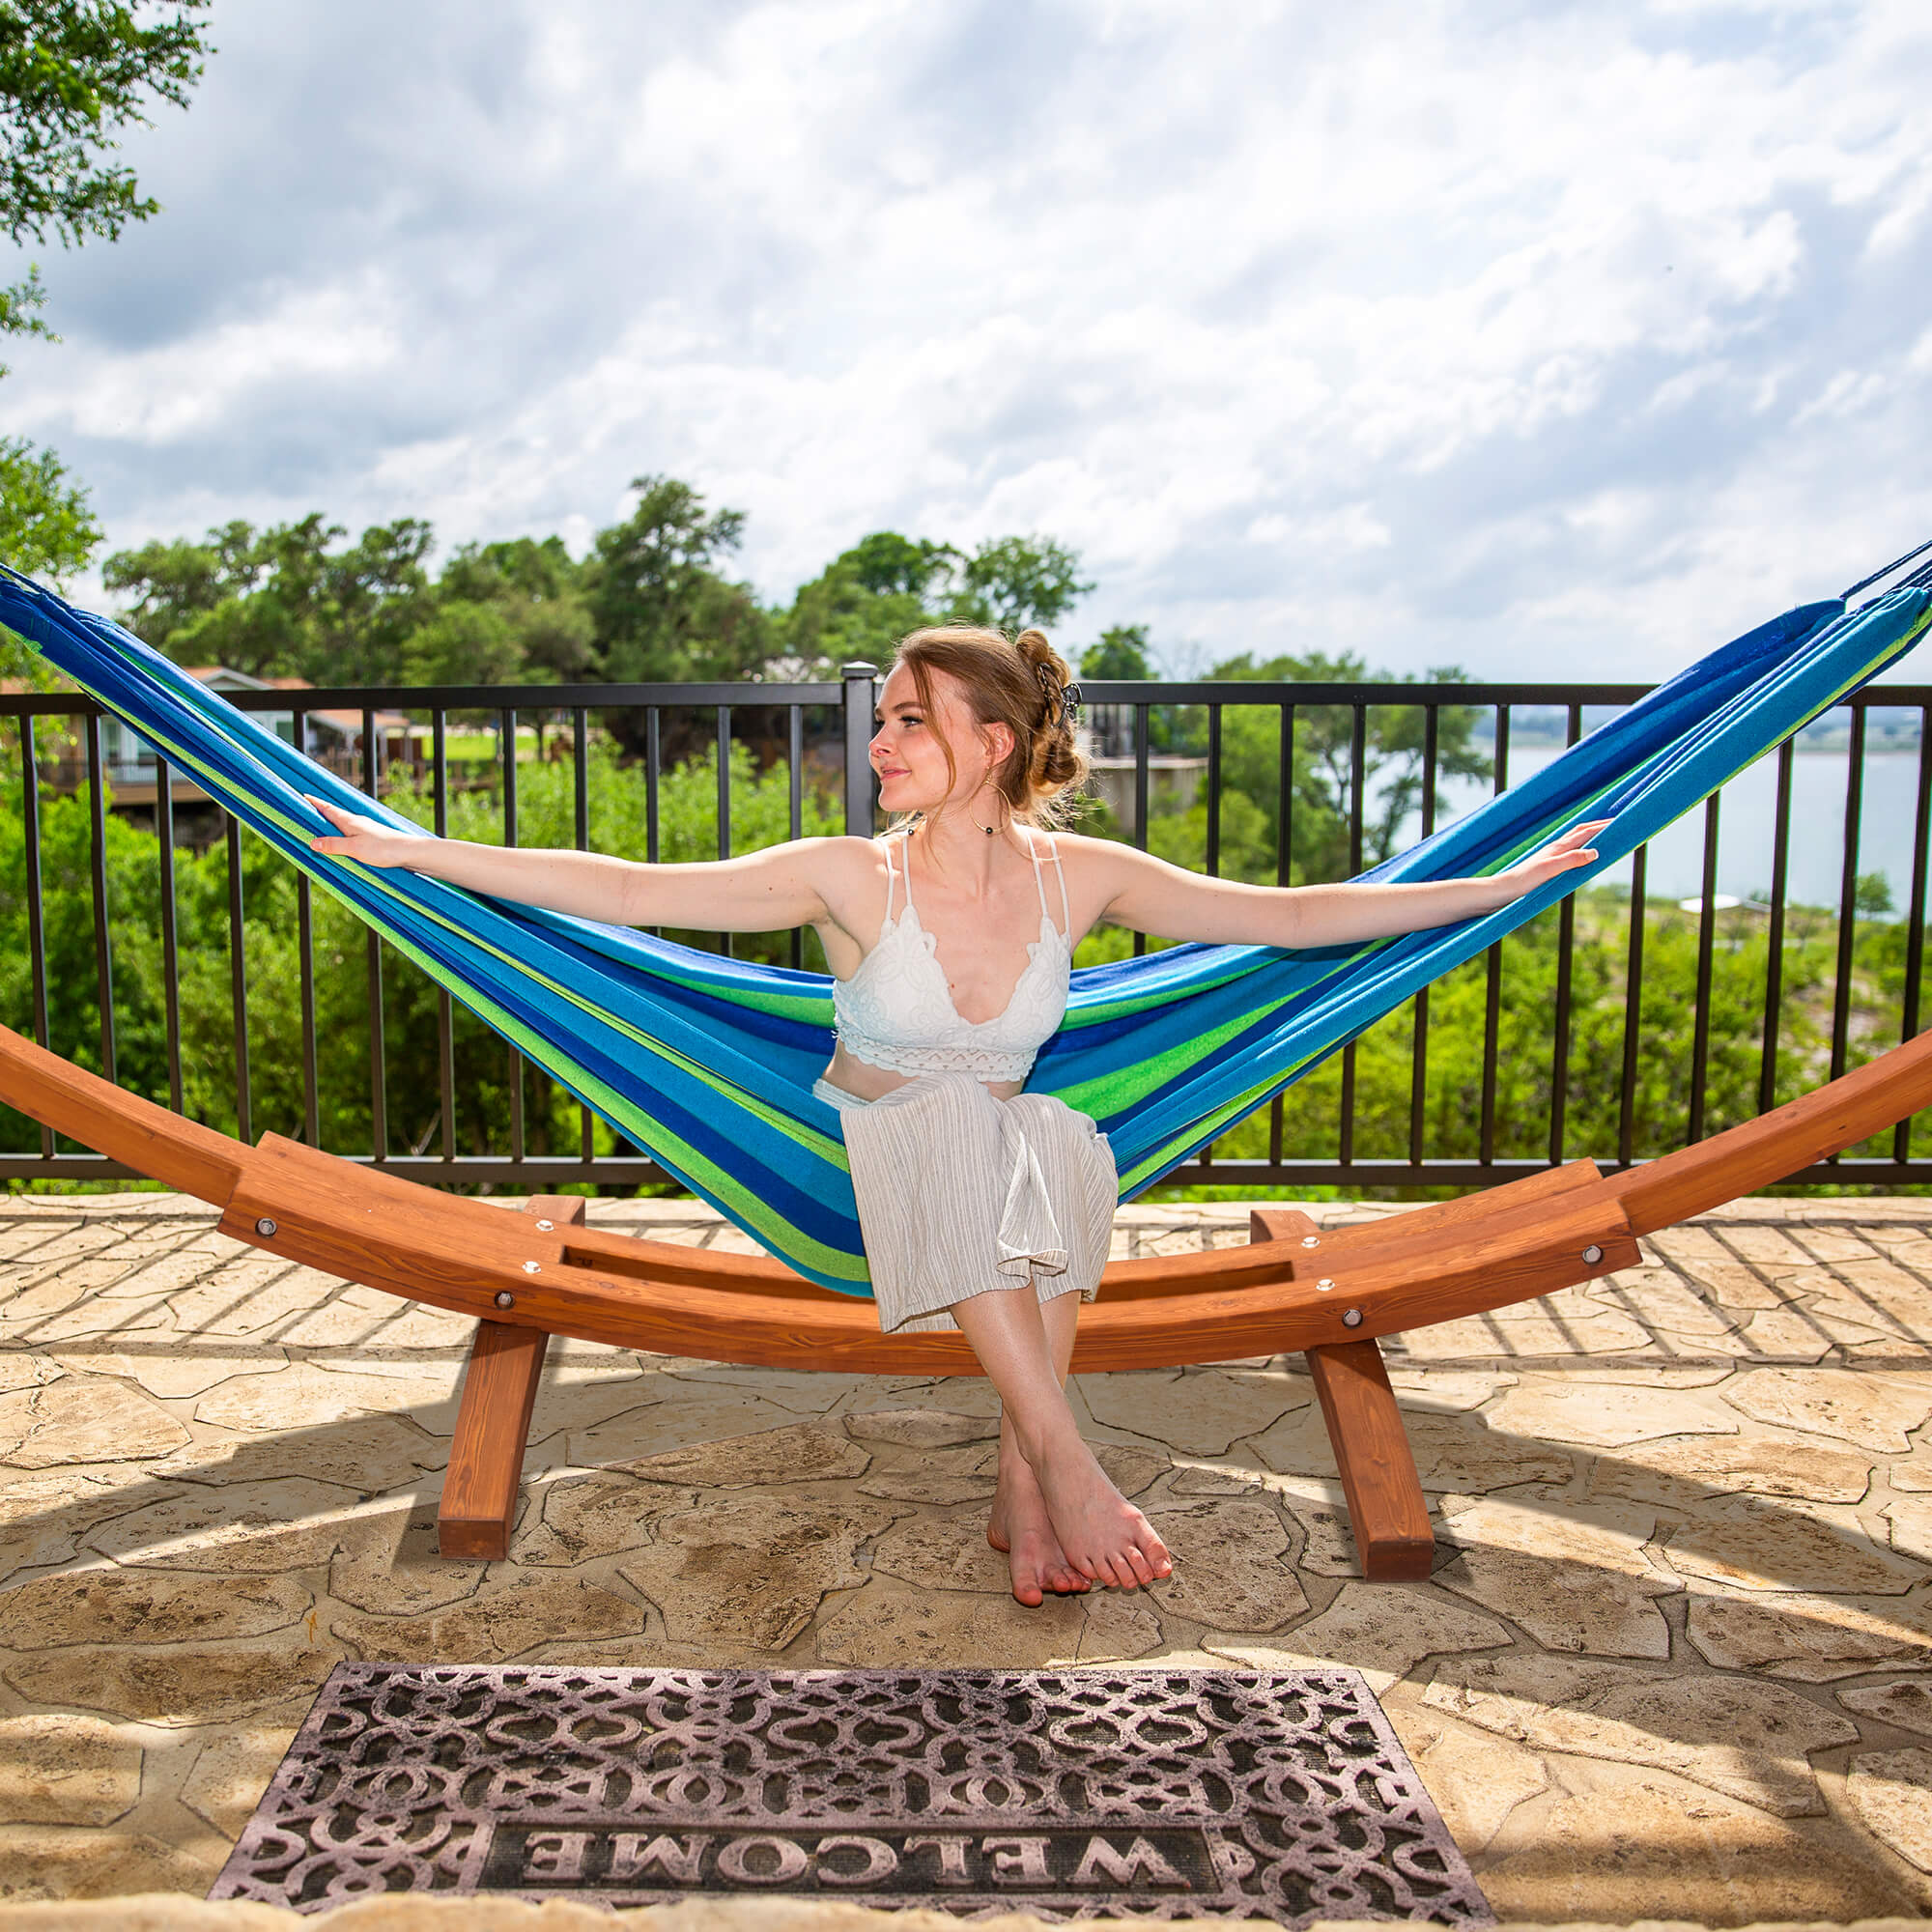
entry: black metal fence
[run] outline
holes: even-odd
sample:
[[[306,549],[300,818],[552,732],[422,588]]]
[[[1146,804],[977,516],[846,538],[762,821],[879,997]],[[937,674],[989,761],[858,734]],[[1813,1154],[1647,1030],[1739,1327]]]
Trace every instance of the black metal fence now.
[[[1837,838],[1835,891],[1803,904],[1792,893],[1797,751],[1788,743],[1754,771],[1750,829],[1770,858],[1761,899],[1719,893],[1720,829],[1736,783],[1703,810],[1696,893],[1658,906],[1648,847],[1634,856],[1623,903],[1599,895],[1581,952],[1576,899],[1547,917],[1526,995],[1504,942],[1467,969],[1435,1013],[1429,989],[1263,1115],[1169,1178],[1238,1188],[1436,1188],[1487,1183],[1579,1155],[1627,1166],[1770,1105],[1919,1030],[1931,793],[1932,687],[1884,686],[1859,693],[1811,730],[1843,764],[1842,799],[1796,811],[1802,834]],[[325,1146],[323,1060],[351,1056],[366,1065],[366,1139],[327,1151],[422,1179],[535,1189],[586,1181],[624,1190],[667,1177],[577,1107],[572,1149],[531,1132],[527,1065],[498,1042],[506,1099],[498,1144],[460,1146],[458,1014],[436,991],[437,1095],[410,1095],[430,1125],[412,1138],[396,1120],[384,992],[418,970],[371,931],[358,961],[316,956],[316,900],[305,876],[293,887],[299,1071],[271,1119],[257,1102],[266,1064],[252,1064],[246,881],[242,829],[165,762],[129,748],[108,757],[100,709],[74,696],[0,695],[0,799],[18,800],[18,850],[0,862],[0,929],[20,935],[10,974],[0,971],[0,1019],[117,1079],[123,1059],[115,936],[133,918],[158,943],[158,1014],[148,1014],[152,1096],[181,1111],[186,1100],[177,854],[185,820],[198,813],[226,861],[226,1125],[249,1141],[266,1127]],[[1242,866],[1270,862],[1275,881],[1356,873],[1379,845],[1431,833],[1443,813],[1511,782],[1513,724],[1519,764],[1576,741],[1594,716],[1643,696],[1638,685],[1088,683],[1108,830],[1219,875],[1232,856],[1229,736],[1271,749],[1272,796],[1241,792]],[[624,771],[643,788],[641,857],[657,862],[666,784],[714,762],[716,853],[734,851],[732,749],[755,742],[758,769],[783,774],[790,837],[813,822],[871,830],[872,667],[851,666],[840,683],[535,687],[467,689],[293,689],[232,695],[304,744],[312,715],[354,721],[334,760],[373,793],[411,770],[439,835],[450,827],[453,731],[494,722],[496,756],[481,777],[506,844],[519,842],[519,720],[542,720],[569,774],[571,837],[581,850],[592,845],[592,745],[622,744]],[[0,1179],[95,1180],[128,1173],[0,1110]],[[1862,1151],[1806,1171],[1809,1181],[1906,1186],[1932,1180],[1908,1122]],[[154,878],[132,909],[111,903],[108,825],[133,810],[151,818]],[[366,988],[366,1034],[321,1038],[317,997],[325,976],[355,972]],[[85,810],[85,881],[77,859],[49,891],[43,838],[59,799]],[[84,893],[93,986],[49,982],[49,924],[72,934]],[[1906,807],[1887,807],[1884,877],[1870,866],[1865,777],[1878,754]],[[1662,1099],[1651,1046],[1662,1012],[1672,1041]],[[1578,1052],[1578,961],[1592,980],[1588,1038]],[[1658,978],[1664,944],[1689,964],[1667,987]],[[1532,1113],[1516,1091],[1535,1062]],[[783,956],[810,964],[797,934]]]

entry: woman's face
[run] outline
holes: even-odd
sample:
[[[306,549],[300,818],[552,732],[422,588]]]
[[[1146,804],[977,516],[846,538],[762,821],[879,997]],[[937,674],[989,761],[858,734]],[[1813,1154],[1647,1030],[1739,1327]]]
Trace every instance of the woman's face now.
[[[931,715],[922,704],[911,669],[900,664],[887,678],[878,705],[879,725],[869,745],[869,755],[880,781],[880,804],[888,813],[931,812],[946,803],[969,801],[985,783],[991,765],[989,735],[974,721],[961,685],[949,673],[933,670],[929,679],[935,702]],[[951,748],[957,780],[950,778],[945,748]]]

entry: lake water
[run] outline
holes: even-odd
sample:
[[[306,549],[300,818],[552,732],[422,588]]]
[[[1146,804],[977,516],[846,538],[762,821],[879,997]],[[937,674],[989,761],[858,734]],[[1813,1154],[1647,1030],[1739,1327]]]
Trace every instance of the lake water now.
[[[1836,909],[1840,896],[1848,759],[1844,751],[1801,752],[1794,757],[1790,820],[1789,902]],[[1861,873],[1883,872],[1890,885],[1894,905],[1902,913],[1909,903],[1918,768],[1917,752],[1884,752],[1865,756],[1857,868]],[[1749,899],[1768,899],[1772,877],[1776,784],[1776,755],[1762,758],[1722,789],[1717,876],[1719,893]],[[1700,806],[1669,827],[1650,843],[1646,890],[1652,899],[1697,896],[1702,888],[1705,811]],[[1485,800],[1487,785],[1451,780],[1440,788],[1450,809],[1437,822],[1450,822]],[[1523,747],[1511,750],[1509,779],[1519,783],[1561,755],[1561,748]],[[1603,883],[1628,883],[1632,870],[1628,862],[1602,874]],[[1397,846],[1401,850],[1420,836],[1419,818],[1406,829]]]

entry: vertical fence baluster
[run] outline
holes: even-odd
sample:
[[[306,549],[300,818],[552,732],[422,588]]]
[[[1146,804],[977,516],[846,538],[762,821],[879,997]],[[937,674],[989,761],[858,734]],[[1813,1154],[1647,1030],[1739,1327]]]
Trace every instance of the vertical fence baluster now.
[[[590,849],[588,778],[587,713],[582,705],[572,707],[572,746],[574,838],[576,849],[586,851]]]
[[[1412,1003],[1411,1080],[1408,1160],[1413,1167],[1422,1165],[1425,1135],[1429,1010],[1429,988],[1426,984],[1417,990]],[[1427,839],[1435,831],[1439,753],[1439,705],[1433,701],[1425,705],[1421,810],[1421,838]]]
[[[647,706],[645,720],[646,863],[654,865],[660,863],[660,783],[662,765],[661,713],[658,706]],[[661,933],[662,927],[653,925],[647,929],[655,936]]]
[[[1920,738],[1915,820],[1913,870],[1908,911],[1907,954],[1900,1042],[1914,1038],[1918,1031],[1923,961],[1928,861],[1928,835],[1932,833],[1932,706],[1922,707],[1919,714]],[[1914,1118],[1909,1116],[1894,1127],[1893,1159],[1901,1163],[1909,1160]]]
[[[181,1037],[178,913],[176,897],[172,776],[167,760],[157,753],[156,758],[156,815],[160,923],[161,926],[164,1019],[170,1108],[178,1114],[184,1111]]]
[[[717,793],[716,815],[717,856],[721,861],[731,856],[730,745],[731,713],[728,706],[722,704],[716,707],[716,776]],[[733,940],[730,931],[720,932],[720,950],[726,958],[733,956]]]
[[[803,832],[804,706],[794,703],[788,707],[788,837],[794,840],[800,839]],[[803,969],[803,928],[793,927],[789,939],[790,965],[796,970]]]
[[[85,729],[90,790],[90,882],[92,895],[101,1065],[105,1079],[118,1083],[107,879],[105,866],[105,781],[101,738],[101,712],[97,708],[87,711]]]
[[[1150,781],[1150,706],[1144,702],[1134,705],[1134,747],[1135,766],[1134,779],[1135,819],[1133,842],[1138,849],[1146,851],[1149,845]],[[1143,956],[1147,950],[1147,935],[1138,931],[1133,935],[1132,949],[1134,957]]]
[[[372,926],[366,934],[372,1129],[372,1157],[379,1165],[389,1158],[382,946],[379,934]],[[372,799],[380,796],[379,757],[373,708],[362,708],[361,788]]]
[[[1783,952],[1788,883],[1794,744],[1789,738],[1778,749],[1774,832],[1772,893],[1768,924],[1767,968],[1759,1086],[1759,1111],[1768,1113],[1776,1105],[1777,1048],[1781,1028]]]
[[[439,1111],[442,1160],[453,1164],[457,1154],[456,1117],[454,1074],[453,1002],[446,988],[439,986],[438,1021],[439,1052]],[[447,713],[439,705],[432,712],[432,765],[433,829],[438,838],[448,837],[448,807]]]
[[[33,713],[24,711],[20,716],[23,823],[33,1029],[36,1044],[50,1049],[38,769]],[[43,1123],[40,1128],[42,1159],[50,1160],[54,1153],[54,1135]]]
[[[518,846],[518,774],[517,711],[505,707],[499,711],[498,739],[501,752],[503,779],[502,805],[502,838],[505,849]],[[510,1045],[508,1070],[510,1110],[511,1161],[521,1164],[527,1154],[526,1115],[525,1060],[519,1049]]]
[[[1220,851],[1222,782],[1222,705],[1210,704],[1208,708],[1208,783],[1205,865],[1208,877],[1220,876]]]
[[[1492,1165],[1495,1155],[1496,1064],[1500,1046],[1499,1040],[1502,950],[1500,940],[1486,951],[1485,1049],[1481,1099],[1479,1156],[1483,1166]],[[1495,706],[1493,748],[1493,791],[1496,796],[1506,790],[1510,725],[1510,705],[1500,700]]]
[[[253,1143],[250,1065],[248,1044],[244,900],[241,820],[230,811],[224,814],[233,1044],[238,1135],[243,1143]]]
[[[1711,999],[1715,943],[1716,900],[1720,826],[1720,792],[1713,792],[1706,801],[1696,979],[1693,996],[1693,1033],[1687,1145],[1703,1139],[1708,1082]]]
[[[1867,713],[1862,702],[1852,702],[1848,751],[1843,849],[1830,1065],[1832,1078],[1839,1077],[1847,1068],[1850,1028],[1850,1007],[1856,938],[1858,869]],[[1842,1154],[1829,1156],[1829,1165],[1840,1165]]]
[[[646,856],[649,864],[660,864],[660,784],[662,773],[662,722],[660,706],[650,705],[646,713]]]
[[[1622,1076],[1619,1118],[1618,1164],[1627,1168],[1634,1161],[1634,1113],[1641,1028],[1641,1009],[1647,890],[1647,844],[1637,846],[1634,852],[1627,951]]]
[[[1363,868],[1366,763],[1366,704],[1358,701],[1351,706],[1349,825],[1349,877],[1357,877]],[[1354,1157],[1354,1119],[1357,1068],[1357,1044],[1352,1038],[1342,1049],[1339,1109],[1338,1160],[1343,1168],[1352,1165]]]
[[[1296,717],[1294,705],[1283,704],[1280,709],[1276,838],[1277,842],[1276,884],[1285,887],[1292,882]],[[1284,1160],[1285,1100],[1278,1094],[1269,1104],[1269,1165],[1278,1169]]]
[[[587,746],[587,711],[581,705],[572,708],[574,810],[574,841],[577,850],[590,850]],[[595,1157],[594,1112],[586,1105],[580,1103],[580,1160],[587,1167]]]
[[[321,1147],[319,1058],[314,951],[313,884],[305,871],[297,870],[298,996],[303,1109],[302,1137],[310,1147]],[[296,707],[291,714],[292,742],[298,750],[308,752],[307,712]]]
[[[1853,703],[1850,720],[1841,879],[1831,1050],[1831,1075],[1835,1080],[1847,1069],[1849,1023],[1856,930],[1858,869],[1860,848],[1859,820],[1861,808],[1866,714],[1862,704]]]
[[[1576,897],[1572,893],[1561,900],[1559,916],[1556,1001],[1554,1022],[1548,1159],[1552,1166],[1563,1163],[1567,1114],[1567,1093],[1571,1045],[1572,983],[1576,922]],[[1581,705],[1571,703],[1567,712],[1566,749],[1577,743],[1581,734]]]
[[[877,668],[868,661],[855,660],[841,666],[841,709],[845,831],[848,836],[871,838],[876,818],[873,774],[869,759],[869,745],[875,730],[875,696]]]

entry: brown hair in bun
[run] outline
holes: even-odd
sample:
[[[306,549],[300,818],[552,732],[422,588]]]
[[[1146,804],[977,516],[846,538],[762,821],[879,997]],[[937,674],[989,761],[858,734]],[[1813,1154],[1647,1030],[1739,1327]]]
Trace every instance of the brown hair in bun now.
[[[991,776],[1015,820],[1049,827],[1067,818],[1072,796],[1086,781],[1089,764],[1079,749],[1065,694],[1071,682],[1069,668],[1039,629],[1026,629],[1015,639],[988,627],[959,624],[929,627],[908,635],[898,644],[895,662],[910,669],[923,706],[930,713],[935,705],[930,674],[943,671],[958,681],[976,723],[984,727],[1000,722],[1012,731],[1013,749]]]

